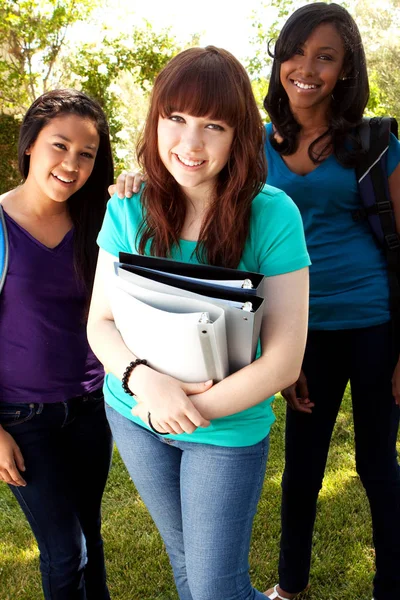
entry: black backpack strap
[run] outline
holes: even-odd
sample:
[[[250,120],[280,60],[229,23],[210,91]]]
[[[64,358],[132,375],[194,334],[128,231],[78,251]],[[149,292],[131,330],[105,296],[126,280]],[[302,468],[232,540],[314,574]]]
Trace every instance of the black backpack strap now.
[[[396,331],[400,334],[400,237],[397,231],[394,213],[389,191],[387,169],[387,154],[389,146],[391,131],[397,134],[397,123],[394,119],[386,118],[374,118],[363,121],[359,128],[360,139],[365,153],[356,169],[357,179],[363,208],[353,213],[353,220],[367,219],[379,244],[383,249],[387,262],[390,293],[390,308]]]

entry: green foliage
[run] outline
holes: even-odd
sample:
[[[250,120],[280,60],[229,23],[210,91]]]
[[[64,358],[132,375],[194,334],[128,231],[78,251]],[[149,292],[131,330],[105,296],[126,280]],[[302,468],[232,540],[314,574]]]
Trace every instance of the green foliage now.
[[[19,129],[19,121],[9,115],[0,114],[0,194],[1,194],[16,186],[20,183],[21,177],[18,170],[17,149]]]
[[[15,114],[22,114],[39,94],[52,87],[54,83],[52,76],[69,27],[78,21],[87,19],[96,4],[95,0],[0,0],[0,37],[2,45],[2,55],[0,59],[0,97],[4,111]]]

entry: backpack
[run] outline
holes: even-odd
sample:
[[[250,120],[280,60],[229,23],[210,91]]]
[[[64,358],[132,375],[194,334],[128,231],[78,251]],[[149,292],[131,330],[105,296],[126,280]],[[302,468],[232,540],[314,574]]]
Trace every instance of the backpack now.
[[[396,321],[395,327],[399,332],[400,318],[400,237],[397,232],[394,213],[389,191],[387,169],[387,154],[389,146],[391,132],[398,137],[398,125],[395,119],[386,117],[382,118],[375,117],[370,119],[364,119],[358,129],[364,154],[355,170],[361,199],[362,207],[352,213],[354,221],[368,220],[370,227],[379,246],[383,249],[387,262],[390,296],[390,309],[393,320]]]
[[[0,203],[0,294],[4,285],[6,274],[8,266],[8,239],[4,214],[3,210]]]

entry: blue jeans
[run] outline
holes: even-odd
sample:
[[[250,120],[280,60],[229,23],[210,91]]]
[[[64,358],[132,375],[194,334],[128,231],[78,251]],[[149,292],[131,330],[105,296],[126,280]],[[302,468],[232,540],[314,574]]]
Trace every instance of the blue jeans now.
[[[285,469],[282,482],[282,528],[279,573],[280,586],[286,591],[296,593],[307,585],[310,568],[312,538],[318,494],[322,484],[329,446],[334,425],[348,380],[351,384],[355,436],[356,468],[369,500],[371,510],[376,558],[376,574],[374,580],[374,599],[379,600],[398,600],[400,596],[400,471],[397,459],[396,447],[400,410],[392,397],[391,380],[396,360],[390,323],[374,327],[337,331],[309,331],[303,367],[307,379],[310,399],[316,404],[310,415],[287,409]]]
[[[25,461],[26,471],[22,474],[27,483],[26,487],[9,486],[23,510],[35,536],[40,550],[40,566],[45,600],[109,600],[106,578],[101,531],[100,504],[110,465],[112,446],[111,432],[105,415],[103,393],[99,390],[89,395],[54,404],[14,404],[0,403],[0,423],[12,436],[19,446]]]
[[[248,559],[252,525],[261,491],[265,472],[269,442],[268,437],[258,444],[247,447],[225,447],[169,440],[137,425],[106,405],[106,411],[112,431],[121,455],[136,486],[164,540],[171,563],[180,600],[266,600],[266,596],[253,588],[250,583]]]

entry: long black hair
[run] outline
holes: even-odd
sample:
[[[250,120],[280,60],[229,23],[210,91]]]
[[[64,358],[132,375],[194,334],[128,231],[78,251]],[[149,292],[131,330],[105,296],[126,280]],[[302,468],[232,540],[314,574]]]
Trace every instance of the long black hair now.
[[[298,146],[298,137],[301,127],[291,111],[288,97],[281,83],[280,74],[281,64],[293,56],[299,47],[303,45],[315,28],[322,24],[330,23],[335,26],[343,42],[345,53],[343,64],[344,78],[338,80],[332,94],[328,130],[311,143],[308,152],[310,158],[316,165],[324,159],[328,147],[332,145],[334,154],[338,161],[345,166],[353,166],[361,149],[357,137],[352,137],[352,131],[361,121],[369,96],[369,87],[365,55],[361,38],[357,25],[347,10],[335,3],[316,2],[301,7],[292,14],[283,27],[275,45],[274,53],[268,52],[274,58],[268,92],[263,104],[282,139],[282,143],[277,142],[272,135],[270,139],[272,146],[282,155],[294,154]],[[317,143],[326,136],[326,145],[317,153],[315,149]]]
[[[109,197],[107,188],[113,181],[113,164],[107,119],[102,109],[98,103],[82,92],[72,89],[58,89],[46,93],[37,98],[27,111],[20,129],[18,152],[19,169],[24,179],[29,175],[30,157],[25,151],[35,142],[41,130],[54,118],[67,114],[72,114],[89,119],[95,124],[99,137],[99,145],[92,173],[84,185],[67,200],[68,209],[74,226],[74,266],[79,281],[84,285],[89,297],[92,289],[98,251],[96,239],[104,217],[107,201]]]

